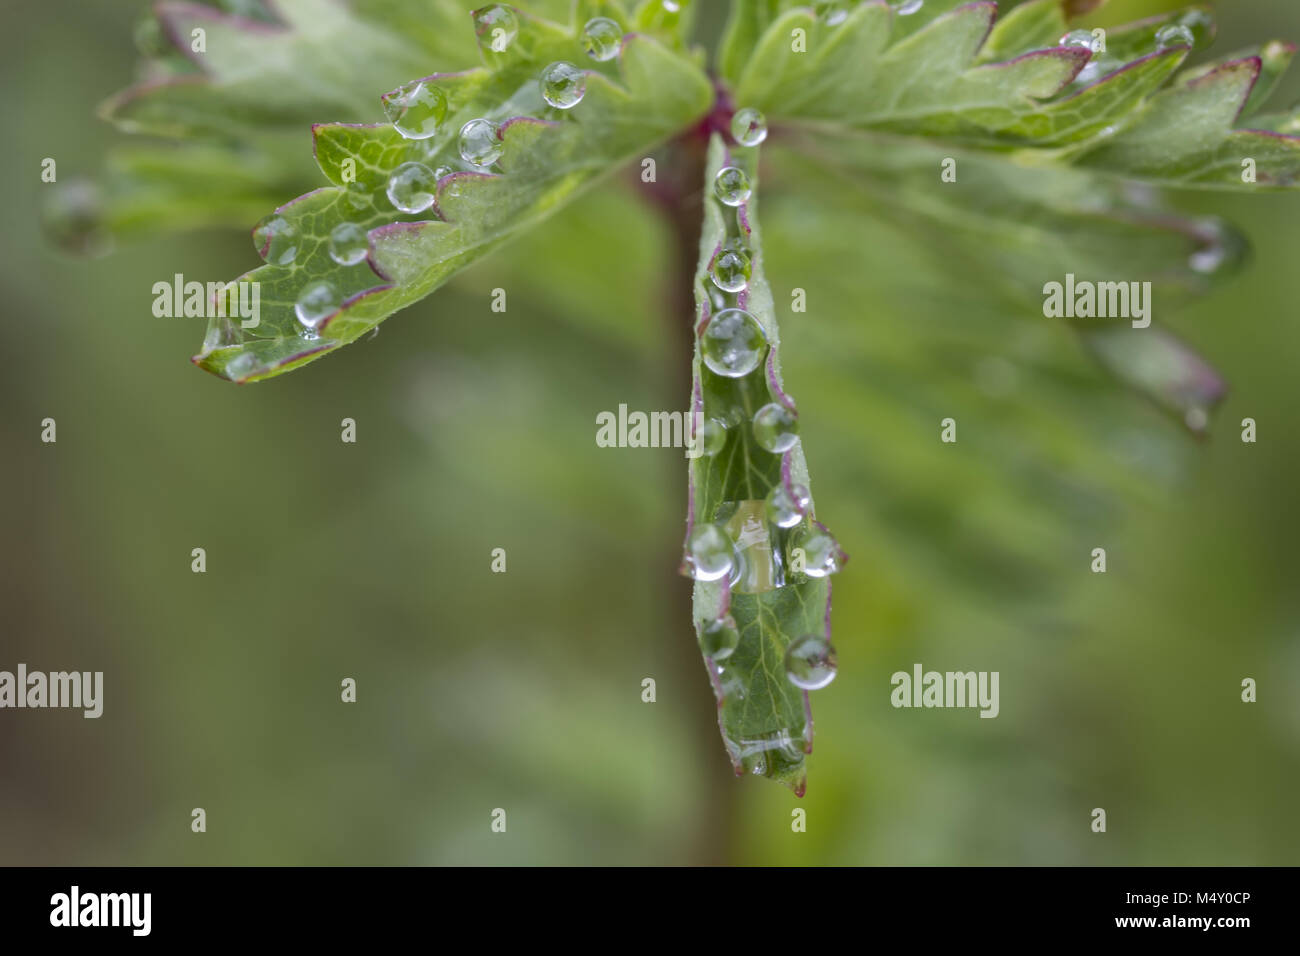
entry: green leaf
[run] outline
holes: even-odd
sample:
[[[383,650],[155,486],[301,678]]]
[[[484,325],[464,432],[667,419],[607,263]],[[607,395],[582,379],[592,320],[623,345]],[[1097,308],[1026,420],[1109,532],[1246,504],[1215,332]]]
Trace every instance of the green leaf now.
[[[59,242],[76,247],[85,241],[73,228],[119,237],[212,225],[249,227],[269,209],[312,187],[319,174],[303,144],[314,121],[369,122],[383,118],[378,94],[413,76],[428,73],[432,61],[447,69],[470,68],[480,60],[467,4],[455,0],[282,0],[276,4],[162,2],[141,22],[136,39],[145,55],[139,82],[102,103],[99,114],[126,133],[150,135],[152,141],[113,150],[96,194],[94,215],[50,224]],[[203,52],[194,51],[194,30],[203,30]],[[68,220],[67,210],[56,206],[51,212]]]
[[[425,78],[446,93],[447,118],[429,140],[406,140],[390,126],[332,124],[315,127],[317,161],[332,185],[307,194],[275,212],[297,232],[298,252],[290,263],[264,265],[242,278],[261,283],[261,324],[247,333],[229,319],[214,319],[197,364],[235,382],[275,376],[355,340],[389,315],[430,293],[458,270],[545,217],[586,186],[630,158],[639,156],[707,111],[713,93],[707,78],[693,63],[644,35],[628,36],[619,59],[587,73],[586,97],[568,113],[549,109],[541,98],[536,74],[549,61],[582,58],[574,29],[525,19],[520,32],[530,31],[527,55],[493,67]],[[389,202],[384,188],[395,168],[409,161],[446,169],[437,182],[435,204],[422,216],[402,215]],[[470,167],[458,156],[457,135],[465,121],[482,117],[498,123],[502,154],[491,172]],[[293,305],[309,282],[332,282],[340,307],[321,323],[316,340],[305,339]],[[369,255],[363,263],[341,267],[329,256],[329,234],[345,221],[362,226],[369,236]]]
[[[1273,187],[1293,187],[1300,178],[1300,137],[1269,131],[1233,129],[1237,118],[1243,112],[1261,71],[1261,58],[1250,57],[1216,65],[1207,71],[1199,71],[1150,99],[1125,129],[1104,144],[1090,148],[1079,161],[1083,165],[1144,180],[1186,187],[1242,187],[1244,162],[1253,162],[1257,184]]]
[[[718,68],[723,78],[733,85],[737,83],[759,40],[787,4],[779,0],[732,0],[728,19],[717,55]]]
[[[293,0],[275,6],[281,21],[273,24],[236,17],[194,3],[164,2],[157,6],[157,16],[169,41],[192,61],[198,72],[158,79],[150,77],[105,102],[100,113],[126,132],[176,137],[199,134],[241,138],[251,129],[301,128],[317,120],[355,122],[378,118],[377,93],[427,72],[432,61],[454,70],[472,65],[478,59],[465,5],[454,0],[390,0],[346,4],[331,0]],[[203,30],[203,51],[194,50],[194,31]]]
[[[824,571],[837,568],[845,558],[835,544],[831,561],[822,567],[807,553],[802,564],[817,568],[818,576],[801,572],[795,550],[809,534],[828,534],[817,521],[811,501],[794,527],[781,528],[768,519],[764,502],[778,486],[788,493],[810,484],[801,440],[779,455],[758,444],[751,424],[756,411],[771,403],[793,411],[794,405],[782,386],[779,353],[781,339],[765,274],[754,197],[736,209],[722,204],[711,188],[706,188],[699,264],[695,280],[699,334],[725,309],[743,309],[759,322],[766,344],[757,367],[740,378],[720,375],[704,361],[698,336],[693,364],[692,433],[702,443],[705,426],[725,425],[725,441],[711,454],[700,455],[690,464],[686,572],[691,571],[690,543],[693,532],[707,524],[722,525],[737,549],[737,562],[730,579],[695,581],[694,616],[703,643],[707,628],[734,626],[740,637],[732,653],[712,656],[704,646],[705,660],[718,700],[720,730],[737,773],[752,772],[777,779],[801,794],[805,785],[804,754],[811,751],[813,731],[807,693],[788,680],[784,658],[792,642],[810,635],[829,642],[830,582]],[[722,291],[711,278],[711,268],[727,243],[740,243],[749,253],[751,269],[747,287],[734,295]],[[710,186],[724,165],[741,169],[756,183],[757,156],[754,148],[729,151],[716,133],[710,143],[706,181]]]
[[[1272,44],[1256,55],[1190,73],[1162,92],[1192,48],[1157,32],[1182,29],[1199,46],[1213,38],[1213,20],[1201,7],[1108,31],[1105,52],[1078,45],[1058,45],[1067,22],[1066,7],[1042,0],[1023,5],[996,24],[997,4],[988,2],[926,4],[916,16],[901,17],[885,3],[875,0],[858,5],[843,22],[834,23],[805,8],[783,8],[756,38],[753,26],[734,21],[722,63],[734,77],[736,105],[760,109],[775,123],[817,129],[826,137],[848,130],[920,138],[952,145],[1026,154],[1025,161],[1062,165],[1079,161],[1104,173],[1184,186],[1243,188],[1242,159],[1255,159],[1260,186],[1292,186],[1300,175],[1300,138],[1274,130],[1238,130],[1233,127],[1261,73],[1260,98],[1276,83],[1293,52],[1286,44]],[[741,67],[742,50],[753,50]]]
[[[164,1],[141,21],[136,40],[144,55],[138,83],[103,102],[99,113],[125,133],[150,135],[155,141],[114,151],[96,193],[56,198],[52,212],[68,221],[51,223],[57,240],[72,247],[87,245],[87,233],[107,233],[113,237],[213,225],[249,227],[269,209],[318,184],[318,172],[303,144],[312,123],[365,123],[383,120],[379,94],[433,71],[465,70],[497,57],[477,44],[470,3],[458,0],[211,0],[205,3]],[[630,19],[614,0],[542,0],[527,3],[535,21],[609,16],[626,25]],[[258,212],[250,215],[250,178],[260,182]],[[644,30],[654,36],[678,44],[677,34],[667,30]],[[193,50],[196,29],[204,31],[203,53]],[[147,167],[147,178],[132,174]]]
[[[999,18],[980,54],[980,60],[994,60],[1007,59],[1032,50],[1049,47],[1059,42],[1067,28],[1066,12],[1059,0],[1032,0],[1021,4]]]
[[[999,129],[1039,108],[1038,99],[1060,91],[1083,67],[1088,54],[1076,48],[1053,48],[1004,64],[975,65],[974,60],[994,21],[996,5],[990,2],[968,4],[929,21],[925,10],[911,18],[900,18],[883,2],[867,2],[856,8],[843,22],[832,26],[806,9],[792,9],[773,23],[759,42],[735,89],[736,104],[758,108],[773,118],[788,122],[816,121],[866,129],[997,142]],[[920,28],[903,36],[898,25],[903,20],[922,21]],[[790,37],[800,30],[806,36],[806,51],[800,52]]]

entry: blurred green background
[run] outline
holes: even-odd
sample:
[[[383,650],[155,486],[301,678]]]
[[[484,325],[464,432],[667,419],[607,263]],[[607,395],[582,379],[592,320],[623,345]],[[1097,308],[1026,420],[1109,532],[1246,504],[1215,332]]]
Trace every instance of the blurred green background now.
[[[99,721],[68,711],[0,711],[0,864],[881,864],[1295,864],[1300,857],[1300,668],[1294,367],[1300,350],[1294,303],[1300,195],[1180,195],[1179,208],[1231,219],[1253,240],[1253,261],[1207,297],[1160,316],[1214,361],[1232,384],[1211,441],[1199,442],[1095,370],[1068,334],[1031,310],[1001,309],[957,263],[939,286],[924,237],[905,240],[772,149],[760,209],[776,301],[806,288],[808,313],[783,311],[786,385],[798,401],[818,512],[852,557],[835,581],[833,623],[841,674],[813,699],[817,739],[804,800],[767,781],[732,778],[690,623],[689,583],[675,574],[685,511],[685,465],[679,451],[595,447],[597,412],[685,407],[670,228],[621,175],[342,354],[272,382],[238,388],[191,368],[203,322],[152,317],[152,283],[171,278],[230,279],[255,262],[247,234],[215,231],[137,242],[89,262],[54,252],[39,232],[42,157],[56,157],[61,181],[98,172],[104,151],[122,138],[92,116],[95,104],[133,79],[132,26],[143,3],[28,4],[0,40],[4,280],[2,668],[104,670],[105,712]],[[889,675],[912,667],[1001,671],[1001,715],[891,709]],[[1223,3],[1215,55],[1275,37],[1300,40],[1300,7],[1290,0]],[[1179,4],[1114,0],[1103,22],[1122,22]],[[959,444],[940,445],[938,421],[958,418]],[[1108,549],[1108,574],[1089,573],[1091,548]],[[1259,703],[1240,703],[1241,678],[1259,681]],[[1259,421],[1258,444],[1238,441],[1245,416]],[[339,703],[342,678],[358,680],[358,703]],[[58,444],[40,443],[42,418],[58,420]],[[206,808],[208,833],[190,833],[191,808]],[[791,807],[807,808],[807,833],[791,833]],[[1091,808],[1107,809],[1108,833],[1090,832]],[[358,422],[357,444],[339,442],[341,418]],[[506,548],[508,572],[490,573],[491,549]],[[207,549],[207,574],[190,572],[193,547]],[[489,311],[495,287],[508,289],[508,312]],[[642,678],[657,680],[657,703],[641,702]],[[489,830],[496,807],[508,811],[507,834]],[[1297,74],[1274,103],[1300,98]],[[863,240],[839,241],[851,219]]]

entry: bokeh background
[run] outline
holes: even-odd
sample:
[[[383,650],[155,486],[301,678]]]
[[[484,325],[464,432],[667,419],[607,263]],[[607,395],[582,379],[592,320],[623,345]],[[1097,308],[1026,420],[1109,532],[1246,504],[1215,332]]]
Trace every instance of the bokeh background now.
[[[341,354],[272,382],[238,388],[192,368],[202,320],[153,318],[151,286],[161,278],[233,278],[255,261],[246,233],[214,230],[124,244],[106,259],[71,259],[41,236],[41,158],[57,157],[60,178],[94,174],[119,135],[93,117],[95,104],[133,79],[132,28],[143,3],[24,4],[0,39],[0,182],[4,341],[0,668],[104,670],[106,711],[98,721],[67,711],[0,711],[0,864],[1295,864],[1300,857],[1300,591],[1295,281],[1300,195],[1188,194],[1176,206],[1236,222],[1254,245],[1249,265],[1163,319],[1217,364],[1232,385],[1209,441],[1198,441],[1144,400],[1109,383],[1065,332],[1032,311],[999,307],[979,266],[950,260],[937,283],[933,244],[804,176],[772,149],[761,195],[768,270],[778,302],[805,287],[809,312],[784,314],[786,386],[798,400],[818,511],[852,557],[836,580],[833,621],[841,674],[814,698],[817,739],[804,800],[765,780],[732,778],[690,624],[689,583],[675,574],[684,516],[685,470],[679,451],[595,447],[597,411],[685,407],[671,228],[620,176]],[[1001,671],[1001,715],[891,709],[889,675],[912,666]],[[1222,3],[1216,55],[1274,37],[1300,40],[1300,6],[1289,0]],[[1177,4],[1114,0],[1102,22],[1124,22]],[[939,444],[938,421],[958,418],[959,444]],[[1090,550],[1107,547],[1109,573],[1089,573]],[[341,678],[358,680],[358,703],[339,703]],[[1258,444],[1238,441],[1245,416],[1259,421]],[[1258,680],[1259,703],[1240,702],[1241,678]],[[42,418],[58,420],[58,444],[40,443]],[[341,418],[358,421],[358,443],[339,442]],[[208,833],[190,833],[191,808],[206,808]],[[1091,808],[1107,809],[1108,833],[1090,832]],[[191,548],[207,549],[207,574],[190,572]],[[808,809],[807,833],[790,832],[794,805]],[[508,289],[508,312],[489,311],[494,287]],[[507,834],[488,828],[496,807],[508,810]],[[495,547],[507,549],[508,572],[490,573]],[[656,678],[657,702],[641,702],[642,678]],[[1300,98],[1298,74],[1274,102]]]

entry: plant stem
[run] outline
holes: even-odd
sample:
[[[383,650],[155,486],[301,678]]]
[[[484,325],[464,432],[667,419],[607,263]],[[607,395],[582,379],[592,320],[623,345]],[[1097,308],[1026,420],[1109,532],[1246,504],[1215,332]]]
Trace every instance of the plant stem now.
[[[716,703],[694,635],[690,582],[678,574],[682,543],[678,530],[667,547],[671,548],[663,563],[668,581],[666,592],[673,596],[669,608],[670,685],[678,690],[685,718],[694,730],[696,756],[692,763],[700,768],[697,786],[691,789],[696,809],[685,831],[680,863],[715,866],[730,862],[731,832],[736,783],[728,756],[718,734]],[[703,218],[702,191],[704,187],[708,137],[715,118],[711,116],[696,128],[669,145],[657,170],[658,182],[640,185],[669,226],[671,247],[663,307],[672,360],[665,376],[665,387],[670,397],[664,408],[689,407],[694,351],[695,300],[694,288]],[[679,514],[686,514],[686,489],[680,478],[674,489],[674,502]]]

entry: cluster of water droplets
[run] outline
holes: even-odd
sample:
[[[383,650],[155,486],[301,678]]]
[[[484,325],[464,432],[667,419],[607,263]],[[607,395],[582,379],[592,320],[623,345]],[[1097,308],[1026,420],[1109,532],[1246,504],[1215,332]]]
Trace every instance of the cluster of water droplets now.
[[[827,26],[838,26],[846,21],[852,9],[860,5],[860,0],[818,0],[812,4],[814,15]],[[919,12],[924,7],[924,0],[897,0],[889,5],[896,16],[910,16]]]
[[[380,193],[353,182],[343,187],[342,202],[357,214],[373,208],[379,195],[386,196],[393,209],[409,215],[425,214],[437,204],[439,182],[460,170],[435,160],[446,144],[445,132],[454,107],[447,90],[439,86],[434,76],[404,84],[381,98],[386,119],[403,139],[423,146],[389,173]],[[505,148],[502,123],[483,115],[462,122],[452,141],[463,169],[490,169],[501,159]],[[302,339],[318,340],[320,326],[343,305],[344,295],[333,281],[319,278],[305,282],[293,306]],[[473,11],[475,33],[485,56],[508,54],[518,45],[522,18],[511,5],[496,3]],[[587,90],[588,73],[567,60],[548,63],[537,75],[538,88],[545,103],[555,110],[571,110],[583,100]],[[253,240],[257,252],[269,264],[287,266],[296,262],[303,241],[293,220],[277,212],[263,219],[254,229]],[[600,64],[615,59],[622,49],[623,29],[615,19],[597,16],[585,23],[577,45],[590,60]],[[345,221],[331,229],[326,246],[330,258],[341,267],[363,264],[370,252],[369,230],[359,222]],[[739,255],[726,266],[737,276],[747,273],[748,260]],[[717,424],[705,430],[705,441],[725,439],[725,432]],[[224,344],[229,337],[218,330],[210,336]]]
[[[297,226],[289,218],[275,212],[258,223],[253,232],[254,248],[268,264],[286,266],[293,264],[298,256],[301,242]],[[294,303],[294,313],[301,326],[300,335],[307,340],[319,339],[318,330],[321,324],[342,306],[343,296],[335,283],[323,278],[306,283]],[[358,223],[347,221],[336,225],[329,234],[327,249],[332,260],[342,266],[356,265],[365,260],[369,251],[368,231]],[[237,343],[230,336],[221,334],[219,329],[208,333],[213,340],[204,346],[221,347]]]
[[[1126,38],[1122,44],[1125,57],[1133,58],[1150,53],[1158,53],[1182,47],[1200,49],[1208,45],[1214,34],[1215,24],[1212,16],[1207,10],[1193,9],[1163,23],[1147,34],[1150,46],[1145,49],[1133,46],[1133,41]],[[1089,84],[1116,71],[1125,65],[1125,59],[1116,57],[1108,48],[1105,32],[1076,29],[1065,33],[1058,42],[1060,46],[1086,49],[1090,55],[1089,61],[1082,69],[1071,86],[1076,87]]]
[[[773,345],[759,319],[747,308],[755,256],[748,243],[748,205],[752,194],[748,161],[725,163],[713,180],[714,195],[725,211],[726,232],[708,265],[708,310],[697,331],[700,360],[706,373],[704,409],[696,416],[693,439],[706,458],[744,447],[749,460],[769,454],[780,466],[757,464],[757,472],[773,476],[763,498],[720,502],[711,512],[698,513],[685,545],[683,570],[699,582],[723,589],[718,617],[696,621],[700,652],[710,660],[724,708],[744,700],[748,669],[753,666],[754,640],[739,631],[731,608],[740,595],[758,595],[836,572],[843,557],[837,542],[813,517],[813,500],[807,486],[792,478],[789,458],[798,444],[798,416],[791,402],[768,381],[766,363]],[[797,771],[805,751],[803,732],[781,729],[750,738],[727,741],[734,758],[749,772],[769,774]],[[829,685],[835,674],[835,652],[825,634],[803,634],[789,644],[783,664],[790,685],[800,690],[815,690]],[[729,132],[741,151],[760,145],[768,135],[765,120],[759,111],[745,108],[733,114]]]

